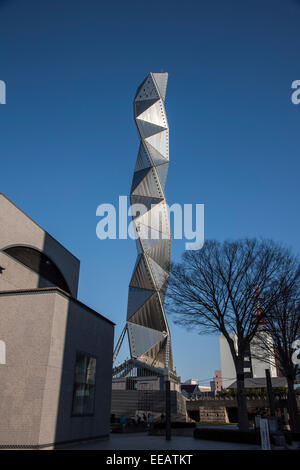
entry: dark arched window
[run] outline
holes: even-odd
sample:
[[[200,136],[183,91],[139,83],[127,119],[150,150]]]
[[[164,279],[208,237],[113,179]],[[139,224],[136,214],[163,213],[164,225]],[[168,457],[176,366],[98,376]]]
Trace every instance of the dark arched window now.
[[[2,250],[7,254],[29,268],[56,286],[68,293],[70,293],[70,290],[61,272],[53,262],[44,254],[33,248],[24,246],[14,246]]]

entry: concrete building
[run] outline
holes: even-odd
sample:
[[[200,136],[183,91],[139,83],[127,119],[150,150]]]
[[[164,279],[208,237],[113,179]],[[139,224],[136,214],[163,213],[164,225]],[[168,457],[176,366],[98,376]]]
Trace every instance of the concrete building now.
[[[193,395],[197,389],[198,387],[198,385],[196,384],[188,384],[185,383],[181,384],[181,392],[184,396],[185,398],[190,399]]]
[[[202,397],[202,398],[207,397],[212,397],[212,390],[210,386],[202,386],[197,384],[199,383],[193,384],[191,384],[185,382],[181,384],[181,393],[188,399],[196,399]]]
[[[264,360],[259,359],[255,356],[259,355],[260,349],[259,341],[255,338],[254,338],[249,346],[248,350],[246,353],[244,363],[244,370],[245,378],[254,378],[265,377],[265,369],[269,369],[272,377],[277,377],[277,370],[274,364],[274,358],[264,352]],[[236,381],[236,372],[230,349],[226,338],[221,334],[219,338],[220,350],[221,376],[222,376],[222,387],[227,388]],[[231,336],[234,341],[235,349],[238,350],[237,340],[237,336],[233,334]]]
[[[260,345],[260,340],[257,338],[255,336],[250,345],[251,364],[252,370],[252,378],[258,378],[265,377],[265,370],[268,369],[270,370],[271,377],[277,377],[277,369],[275,365],[275,360],[273,355],[265,350],[263,350],[264,361],[261,360],[254,356],[258,355],[260,358],[262,349]],[[260,332],[260,336],[264,337],[263,341],[269,344],[268,350],[272,350],[272,339],[268,333],[264,332]]]
[[[190,385],[198,385],[198,383],[199,383],[197,379],[190,379],[186,380],[183,384]]]
[[[235,368],[230,349],[226,338],[222,335],[219,336],[220,354],[220,359],[222,379],[222,384],[223,388],[229,387],[236,379],[236,373]],[[235,347],[237,350],[237,336],[231,335],[235,342]]]
[[[213,395],[217,395],[222,389],[222,377],[221,370],[215,370],[214,373],[214,379],[210,382],[211,388]]]
[[[266,378],[264,377],[259,377],[255,378],[249,378],[245,379],[245,388],[248,390],[254,389],[258,389],[261,391],[267,390],[267,385]],[[271,380],[273,389],[280,388],[287,388],[287,381],[285,377],[272,377]],[[237,382],[235,381],[227,388],[232,389],[237,389]]]
[[[0,379],[0,446],[37,448],[53,446],[57,444],[106,436],[109,432],[114,324],[78,300],[79,260],[4,196],[0,193],[0,340],[1,344]]]

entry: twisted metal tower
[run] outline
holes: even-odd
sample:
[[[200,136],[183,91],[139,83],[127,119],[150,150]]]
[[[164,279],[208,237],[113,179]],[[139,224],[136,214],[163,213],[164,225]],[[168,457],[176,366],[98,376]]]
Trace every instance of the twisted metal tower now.
[[[138,89],[134,101],[134,116],[140,139],[140,144],[131,188],[130,197],[131,206],[143,204],[144,210],[133,215],[133,223],[136,231],[138,255],[129,287],[127,318],[126,328],[128,333],[131,357],[154,366],[173,369],[173,361],[171,347],[170,333],[164,309],[164,301],[169,277],[171,238],[169,216],[164,191],[169,163],[169,131],[164,102],[168,77],[168,73],[150,73]]]

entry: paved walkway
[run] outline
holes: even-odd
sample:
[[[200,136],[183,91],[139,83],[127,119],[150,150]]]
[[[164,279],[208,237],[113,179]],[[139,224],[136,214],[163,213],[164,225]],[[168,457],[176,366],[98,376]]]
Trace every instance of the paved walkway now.
[[[146,433],[130,433],[126,434],[111,434],[109,440],[106,440],[69,447],[71,450],[256,450],[260,449],[260,446],[254,445],[241,444],[221,442],[193,439],[193,437],[188,437],[176,436],[172,437],[171,441],[166,441],[164,436],[150,436]]]

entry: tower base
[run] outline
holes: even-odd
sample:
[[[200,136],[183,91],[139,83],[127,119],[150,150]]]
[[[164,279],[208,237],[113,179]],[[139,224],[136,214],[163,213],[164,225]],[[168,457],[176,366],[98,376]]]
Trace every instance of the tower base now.
[[[166,402],[165,384],[166,380],[170,380],[171,398],[171,413],[173,421],[185,421],[187,416],[186,409],[186,400],[180,390],[180,378],[175,373],[165,369],[150,366],[136,359],[130,359],[119,366],[113,369],[112,393],[111,414],[117,419],[123,416],[129,419],[141,419],[145,420],[158,421],[162,420],[165,414]]]

